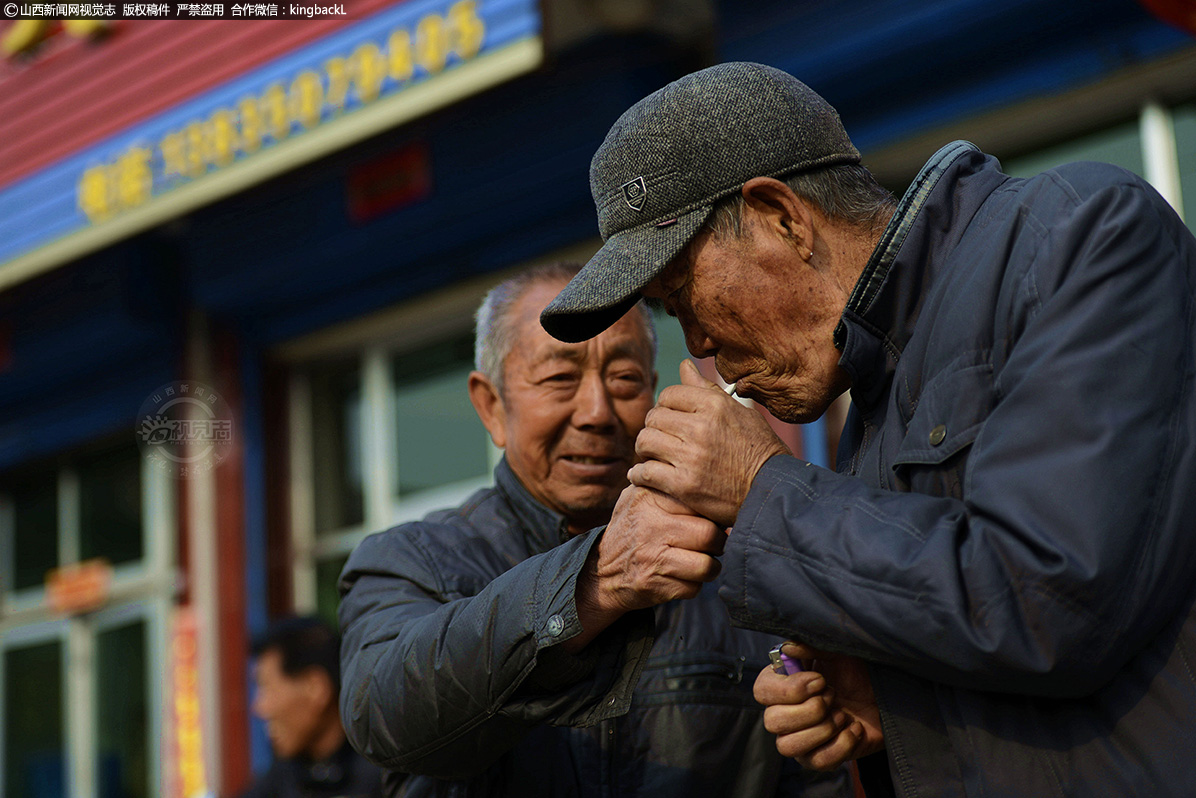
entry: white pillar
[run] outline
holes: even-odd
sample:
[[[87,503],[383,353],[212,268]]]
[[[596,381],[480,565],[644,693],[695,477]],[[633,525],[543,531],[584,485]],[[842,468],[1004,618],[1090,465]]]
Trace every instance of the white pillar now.
[[[1182,219],[1184,214],[1177,149],[1172,115],[1168,109],[1155,100],[1150,100],[1143,106],[1140,118],[1140,126],[1145,174],[1146,178],[1172,206]]]
[[[96,761],[98,749],[95,721],[96,711],[94,647],[94,638],[86,622],[76,617],[68,622],[66,662],[69,662],[66,687],[67,703],[66,722],[70,795],[82,797],[96,795]]]
[[[373,345],[365,351],[362,366],[361,450],[364,470],[363,477],[364,525],[366,532],[380,531],[391,525],[393,514],[394,487],[397,483],[397,468],[394,449],[395,431],[393,387],[390,372],[390,360],[385,349]]]
[[[305,371],[293,368],[289,383],[289,471],[290,521],[293,602],[295,612],[302,615],[314,613],[317,602],[317,593],[313,552],[316,540],[315,524],[314,473],[311,382]]]

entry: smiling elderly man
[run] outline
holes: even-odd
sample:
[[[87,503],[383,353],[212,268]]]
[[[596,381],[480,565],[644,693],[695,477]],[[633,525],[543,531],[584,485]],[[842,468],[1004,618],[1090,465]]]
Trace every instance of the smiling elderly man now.
[[[641,306],[585,344],[561,344],[542,331],[537,315],[578,270],[576,266],[548,265],[517,276],[491,291],[477,315],[477,369],[469,378],[470,399],[504,458],[495,471],[495,487],[477,493],[463,505],[370,537],[352,555],[342,575],[343,715],[350,739],[365,756],[390,769],[390,794],[461,796],[846,796],[850,787],[845,772],[811,775],[776,753],[748,681],[776,638],[732,628],[712,582],[718,565],[692,548],[716,551],[724,533],[661,494],[627,487],[635,440],[653,403],[655,339],[650,314]],[[607,559],[592,556],[611,511],[650,523],[669,522],[670,534],[632,552],[606,546]],[[575,591],[578,574],[589,566],[587,585],[619,596],[618,611],[587,615],[592,596]],[[673,569],[672,542],[681,542],[681,567]]]
[[[1192,662],[1196,646],[1196,241],[1166,202],[1139,177],[1105,164],[1072,164],[1026,180],[1003,175],[996,160],[961,141],[933,156],[897,204],[868,175],[832,107],[797,79],[763,65],[733,63],[691,74],[638,102],[615,123],[591,164],[591,181],[605,246],[541,315],[545,329],[565,341],[585,340],[618,318],[642,296],[658,299],[680,322],[693,355],[713,358],[722,377],[787,421],[814,420],[844,388],[853,399],[835,473],[791,457],[754,414],[685,367],[682,385],[665,390],[638,440],[632,483],[664,492],[730,531],[720,592],[737,624],[799,639],[807,673],[784,676],[762,670],[755,687],[780,750],[817,769],[859,756],[870,795],[1023,797],[1027,796],[1196,795],[1196,678]],[[627,548],[669,533],[629,515],[612,519],[601,545]],[[829,703],[819,681],[837,690]]]

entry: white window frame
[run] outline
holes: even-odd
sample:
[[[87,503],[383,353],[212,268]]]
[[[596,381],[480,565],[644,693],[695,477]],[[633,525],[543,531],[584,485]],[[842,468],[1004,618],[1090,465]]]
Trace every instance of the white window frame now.
[[[6,654],[11,649],[25,648],[56,641],[60,643],[62,654],[62,673],[58,676],[64,687],[61,711],[63,725],[62,734],[66,747],[64,754],[64,784],[71,795],[76,795],[73,789],[72,778],[77,768],[74,758],[78,754],[72,743],[71,690],[68,682],[71,662],[69,623],[67,619],[54,619],[37,621],[0,631],[0,794],[6,793],[7,751],[6,724],[2,720],[7,717],[6,696]]]
[[[287,386],[290,434],[288,499],[290,514],[292,596],[294,612],[305,614],[317,610],[317,563],[349,554],[366,536],[394,525],[419,518],[433,510],[459,504],[474,491],[493,482],[489,474],[399,498],[394,486],[398,485],[394,415],[397,390],[391,361],[395,356],[470,331],[475,309],[491,286],[531,265],[525,264],[455,285],[330,329],[311,334],[277,347],[272,353],[278,360],[291,366]],[[315,530],[314,436],[312,426],[313,398],[309,369],[319,362],[337,358],[356,358],[361,376],[362,417],[360,445],[363,473],[363,523],[337,529]],[[587,240],[536,259],[535,263],[557,260],[586,261],[602,246],[600,240]],[[503,454],[487,437],[488,462],[492,470]]]
[[[397,480],[395,407],[398,390],[392,365],[397,350],[373,343],[361,350],[359,366],[361,404],[358,449],[361,453],[363,523],[324,531],[316,530],[313,415],[311,379],[306,369],[293,369],[288,386],[291,419],[290,486],[291,529],[293,558],[292,571],[295,612],[314,613],[317,603],[317,569],[319,562],[347,555],[368,535],[405,521],[418,519],[432,510],[458,504],[479,488],[492,484],[489,473],[400,498],[395,489]],[[489,464],[491,469],[503,455],[486,437]]]
[[[65,782],[70,798],[89,798],[97,794],[96,749],[96,690],[94,664],[95,635],[135,618],[145,621],[147,650],[148,782],[153,795],[161,794],[164,788],[162,740],[168,709],[162,687],[167,673],[168,623],[177,586],[174,572],[177,492],[173,479],[141,457],[142,559],[113,567],[110,595],[102,609],[83,615],[59,617],[46,606],[45,585],[4,593],[0,605],[0,686],[4,686],[3,657],[6,650],[58,638],[63,642]],[[73,465],[59,466],[57,479],[59,566],[78,562],[80,530],[78,473]],[[6,564],[13,562],[13,507],[7,496],[0,496],[0,536]],[[0,794],[4,793],[5,754],[3,726],[0,722]],[[6,566],[5,583],[10,584],[11,565]],[[0,688],[0,718],[3,718],[3,692]]]

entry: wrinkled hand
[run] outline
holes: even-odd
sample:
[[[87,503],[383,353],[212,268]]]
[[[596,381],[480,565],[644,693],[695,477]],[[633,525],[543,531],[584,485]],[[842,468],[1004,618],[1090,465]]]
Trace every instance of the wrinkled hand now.
[[[631,486],[623,491],[597,549],[598,553],[594,572],[601,585],[607,602],[625,611],[653,606],[678,598],[691,598],[699,592],[703,584],[716,578],[722,566],[716,557],[722,554],[726,538],[724,531],[673,498],[652,489]]]
[[[882,750],[884,742],[879,713],[865,663],[857,658],[818,651],[806,646],[787,642],[784,649],[787,656],[802,659],[806,671],[791,675],[778,674],[768,666],[758,675],[754,688],[754,696],[758,702],[765,705],[764,721],[766,730],[777,735],[777,749],[782,755],[796,759],[805,768],[822,771],[834,769],[844,763]]]
[[[725,531],[669,496],[648,488],[630,486],[622,492],[600,541],[591,551],[584,570],[578,576],[575,594],[579,617],[585,633],[566,642],[567,651],[578,651],[603,629],[626,612],[696,596],[704,583],[714,580],[721,570],[721,564],[716,558],[722,554],[726,538]]]
[[[684,360],[680,368],[682,384],[665,388],[636,440],[636,454],[644,460],[632,468],[628,475],[632,484],[653,488],[676,498],[701,515],[725,527],[732,525],[758,471],[771,456],[791,453],[759,413],[744,406],[700,375],[692,361]]]

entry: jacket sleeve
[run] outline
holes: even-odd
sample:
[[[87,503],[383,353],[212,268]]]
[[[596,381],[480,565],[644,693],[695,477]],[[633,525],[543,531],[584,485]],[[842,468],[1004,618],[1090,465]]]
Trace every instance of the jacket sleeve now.
[[[1016,286],[1026,317],[1008,341],[1008,354],[991,387],[994,403],[971,443],[961,499],[887,491],[789,457],[773,457],[758,474],[727,543],[722,594],[737,624],[800,638],[961,687],[1061,697],[1088,695],[1104,684],[1178,612],[1196,573],[1193,365],[1193,252],[1190,236],[1147,188],[1128,180],[1078,198],[1067,213],[1044,223],[1041,250]]]
[[[650,614],[630,614],[589,645],[581,657],[565,654],[557,645],[581,632],[574,600],[576,578],[598,533],[580,536],[544,554],[527,559],[486,584],[477,575],[451,574],[444,560],[483,553],[429,546],[416,530],[401,528],[367,538],[350,557],[341,578],[342,677],[341,712],[349,740],[364,756],[385,768],[446,778],[466,778],[481,772],[537,724],[585,725],[628,711],[630,696],[652,638]]]

